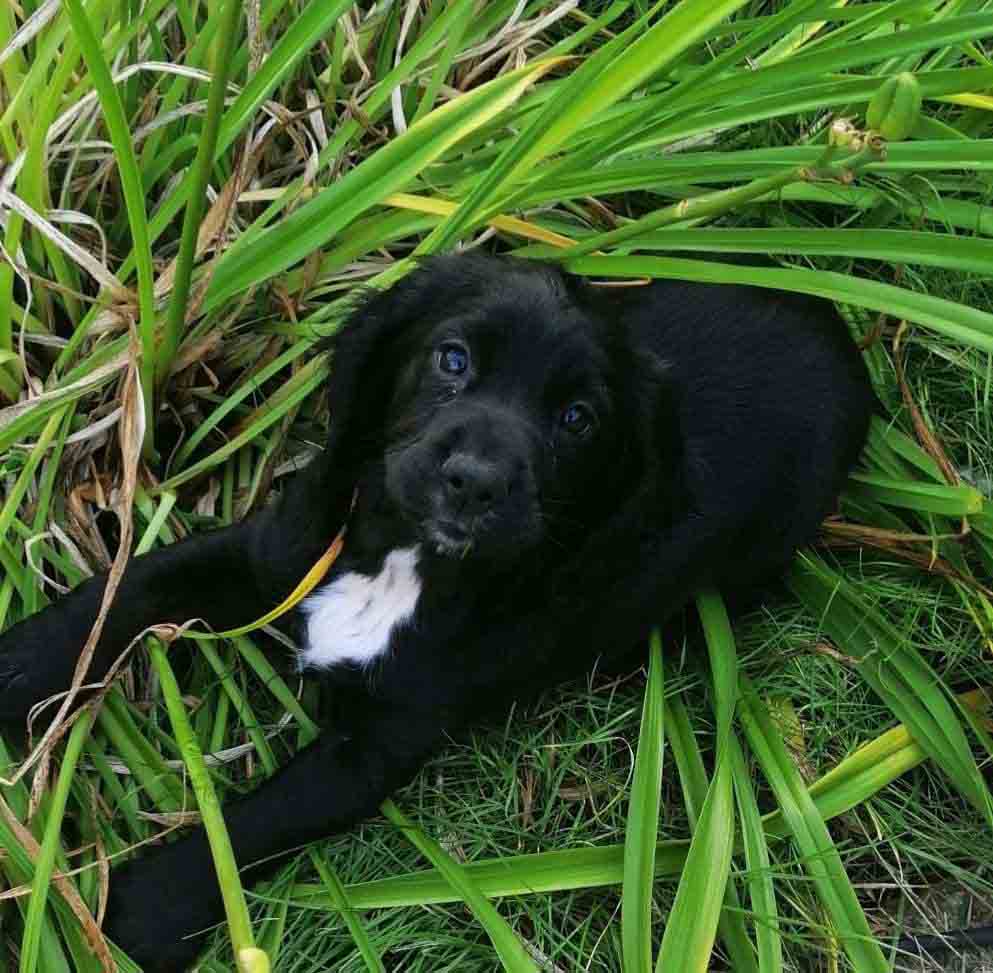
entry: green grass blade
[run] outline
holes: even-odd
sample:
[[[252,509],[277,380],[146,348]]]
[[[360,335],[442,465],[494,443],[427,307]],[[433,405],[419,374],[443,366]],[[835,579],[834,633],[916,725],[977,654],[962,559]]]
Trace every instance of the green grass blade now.
[[[678,767],[680,783],[690,824],[695,832],[710,784],[690,718],[680,696],[674,696],[666,699],[666,717],[672,751]],[[718,924],[718,932],[733,969],[738,973],[757,973],[755,950],[745,929],[744,914],[734,883],[729,882],[726,887],[723,907]]]
[[[821,624],[841,650],[859,661],[859,673],[913,735],[915,739],[966,798],[989,820],[993,814],[993,803],[953,703],[933,670],[906,637],[902,636],[876,609],[860,598],[851,585],[819,559],[808,553],[796,562],[788,578],[791,588],[819,618]]]
[[[623,881],[623,845],[558,851],[469,863],[464,866],[482,892],[489,896],[515,895],[616,885]],[[869,742],[812,785],[809,791],[819,812],[826,819],[848,811],[927,758],[902,725]],[[347,889],[353,908],[384,908],[456,901],[458,897],[436,870],[428,870],[352,885]],[[678,878],[684,868],[688,842],[664,841],[657,846],[656,875],[663,879]],[[297,901],[310,907],[333,908],[317,886],[297,886]],[[771,838],[789,837],[790,829],[779,810],[763,818],[764,831]],[[962,703],[970,707],[989,705],[980,694],[972,694]]]
[[[240,0],[226,0],[218,44],[215,50],[214,71],[209,90],[206,113],[200,135],[192,175],[192,180],[184,216],[171,294],[165,318],[162,343],[156,362],[156,377],[159,384],[167,378],[176,352],[180,343],[185,322],[196,246],[206,198],[206,190],[213,164],[227,85],[229,68],[242,6]]]
[[[225,112],[221,123],[217,145],[217,153],[222,153],[229,147],[263,102],[299,61],[318,41],[328,33],[341,15],[353,5],[353,0],[311,0],[304,9],[293,16],[286,30],[260,67],[249,79],[231,107]]]
[[[904,230],[846,229],[730,229],[707,227],[648,231],[628,243],[640,250],[656,250],[753,253],[771,253],[849,256],[883,261],[943,267],[969,273],[985,273],[993,263],[993,241],[953,236],[943,233]]]
[[[659,818],[664,739],[663,708],[664,690],[660,635],[656,629],[651,635],[648,680],[646,685],[625,834],[624,879],[622,894],[621,931],[625,973],[649,973],[652,969],[652,897]]]
[[[431,112],[364,162],[272,228],[245,244],[233,246],[218,264],[205,299],[205,309],[209,310],[227,297],[280,272],[319,248],[360,214],[406,184],[439,155],[513,103],[533,83],[556,64],[552,61],[545,61],[502,76]]]
[[[80,0],[66,0],[64,5],[99,98],[117,161],[137,266],[138,281],[139,328],[141,337],[142,359],[140,365],[141,384],[146,418],[144,447],[147,452],[154,449],[154,381],[156,354],[155,305],[153,287],[154,279],[143,186],[123,105],[99,43]]]
[[[313,359],[304,366],[271,397],[265,408],[258,411],[240,433],[212,453],[166,480],[158,487],[156,492],[172,490],[221,464],[240,449],[256,440],[261,432],[278,422],[323,384],[327,377],[328,367],[326,356],[322,355]]]
[[[718,593],[708,591],[697,596],[696,603],[702,622],[710,659],[717,730],[715,770],[700,811],[673,906],[667,922],[656,964],[656,973],[672,970],[705,972],[709,967],[728,882],[735,837],[732,778],[729,754],[737,695],[737,671],[736,648],[724,605]]]
[[[348,900],[347,892],[334,871],[315,850],[311,849],[310,854],[311,862],[323,882],[329,896],[345,922],[356,948],[370,973],[385,973],[385,968],[379,955],[373,946],[363,925]]]
[[[511,142],[499,159],[476,184],[457,210],[429,236],[419,249],[423,252],[432,252],[449,246],[472,225],[485,219],[492,209],[494,200],[515,178],[525,173],[559,146],[571,135],[591,123],[594,118],[661,70],[713,26],[743,5],[745,0],[681,0],[658,23],[644,31],[642,19],[587,61],[543,108],[521,134]]]
[[[238,869],[219,803],[196,736],[186,714],[181,691],[170,666],[163,643],[154,638],[149,638],[151,660],[158,675],[175,737],[181,749],[206,832],[220,888],[233,949],[239,968],[244,973],[267,973],[269,966],[264,954],[258,956]]]
[[[751,908],[754,918],[755,943],[759,973],[783,973],[783,953],[776,897],[766,833],[759,810],[750,773],[738,738],[733,736],[730,751],[731,767],[747,873],[745,879],[749,888]]]
[[[804,867],[811,879],[835,931],[853,967],[861,973],[889,973],[889,966],[873,937],[864,913],[846,873],[837,850],[826,827],[785,747],[780,731],[773,723],[768,711],[743,677],[739,714],[750,746],[776,796],[777,801],[801,854]]]
[[[289,713],[296,719],[302,733],[301,746],[320,735],[320,727],[305,711],[284,680],[275,669],[267,657],[249,638],[243,636],[233,639],[239,653],[263,684]]]
[[[476,885],[465,869],[443,850],[439,844],[416,827],[395,805],[390,799],[382,805],[382,812],[434,866],[468,907],[486,931],[496,951],[502,966],[509,973],[535,973],[537,969],[514,932]]]
[[[93,709],[85,708],[76,719],[70,731],[51,803],[48,808],[45,830],[35,868],[21,948],[19,973],[37,973],[42,926],[53,868],[60,848],[61,828],[75,768],[93,721]]]
[[[993,34],[993,23],[987,13],[975,13],[871,38],[861,38],[858,43],[839,44],[836,48],[825,44],[818,49],[791,57],[784,61],[753,70],[746,69],[724,79],[700,86],[684,104],[715,104],[726,97],[738,100],[747,100],[766,90],[789,91],[812,79],[819,80],[829,73],[864,64],[878,63],[881,59],[934,49],[944,44],[955,44],[966,40],[973,41]]]
[[[969,486],[951,486],[944,484],[928,484],[910,481],[903,481],[873,474],[855,473],[849,477],[849,492],[886,505],[953,517],[963,517],[982,512],[983,496],[979,491]]]
[[[198,643],[198,650],[206,659],[220,682],[225,693],[234,707],[244,729],[255,748],[267,776],[274,774],[277,769],[276,759],[262,730],[261,725],[250,704],[238,687],[228,667],[213,644],[205,639]]]
[[[483,893],[492,897],[617,885],[624,880],[624,845],[556,851],[471,862],[463,866]],[[811,785],[808,791],[819,813],[826,821],[851,810],[927,759],[927,754],[914,740],[905,726],[899,725],[868,742]],[[437,870],[429,869],[347,886],[350,900],[354,908],[386,908],[456,901],[458,897]],[[662,878],[677,878],[684,869],[688,841],[660,841],[656,847],[655,876]],[[762,818],[763,829],[769,838],[778,839],[790,836],[789,826],[781,811],[773,811]],[[330,907],[319,900],[320,888],[300,884],[295,893],[297,900],[315,907]],[[989,704],[981,694],[968,694],[960,702],[974,712]],[[670,739],[679,728],[672,724]]]
[[[652,277],[720,283],[739,283],[811,294],[839,302],[852,304],[920,323],[949,338],[985,351],[993,351],[993,314],[947,300],[871,280],[825,271],[738,266],[673,258],[630,256],[586,256],[564,262],[566,269],[582,275],[629,278]]]

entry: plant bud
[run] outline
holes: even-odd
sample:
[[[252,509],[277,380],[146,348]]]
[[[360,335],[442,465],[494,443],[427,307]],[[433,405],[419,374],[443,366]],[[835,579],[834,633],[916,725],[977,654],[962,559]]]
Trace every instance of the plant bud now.
[[[906,72],[890,77],[879,87],[869,103],[866,114],[866,120],[868,127],[890,141],[902,141],[908,137],[918,121],[922,103],[922,97],[919,83],[913,74]]]
[[[238,950],[237,961],[239,973],[269,973],[270,965],[267,955],[263,950],[255,947],[249,947]]]
[[[845,119],[837,119],[831,124],[828,134],[828,141],[830,145],[837,147],[849,147],[857,135],[857,131],[852,124]]]

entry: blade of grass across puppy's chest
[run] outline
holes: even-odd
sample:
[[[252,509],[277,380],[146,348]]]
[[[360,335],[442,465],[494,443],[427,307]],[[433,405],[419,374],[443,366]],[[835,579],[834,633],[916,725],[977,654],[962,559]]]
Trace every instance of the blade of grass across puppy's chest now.
[[[293,591],[277,606],[256,620],[239,627],[216,633],[189,631],[184,632],[184,637],[202,640],[223,639],[240,637],[261,628],[290,611],[306,597],[324,578],[339,556],[343,547],[347,524],[340,530],[325,553],[310,569]]]

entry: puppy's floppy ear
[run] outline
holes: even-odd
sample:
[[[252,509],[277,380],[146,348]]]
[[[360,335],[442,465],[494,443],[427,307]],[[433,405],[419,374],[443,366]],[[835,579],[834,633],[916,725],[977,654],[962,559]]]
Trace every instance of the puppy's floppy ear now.
[[[632,385],[637,397],[635,407],[637,416],[639,445],[645,460],[646,486],[664,494],[673,503],[680,488],[679,473],[684,461],[682,434],[677,409],[677,399],[671,367],[665,360],[646,350],[633,351],[635,381]]]
[[[337,478],[355,478],[364,464],[383,447],[382,432],[397,373],[405,363],[399,347],[404,337],[411,336],[419,323],[439,320],[443,316],[450,316],[455,305],[478,292],[483,283],[479,273],[482,262],[459,254],[421,259],[413,271],[385,291],[368,291],[360,297],[339,334],[328,342],[332,355],[328,395],[330,414],[330,434],[325,459]]]
[[[627,429],[626,448],[634,454],[626,465],[632,472],[635,480],[628,492],[632,506],[649,505],[653,511],[675,513],[683,491],[681,472],[684,460],[682,436],[677,405],[678,398],[670,365],[655,353],[632,342],[622,326],[611,338],[611,354],[618,379],[623,419]]]
[[[603,652],[611,646],[623,651],[630,646],[623,631],[641,638],[640,626],[661,618],[682,603],[661,601],[652,580],[665,573],[666,557],[671,557],[674,576],[661,578],[673,593],[694,581],[692,576],[680,574],[695,542],[687,540],[685,526],[693,522],[694,502],[685,473],[687,460],[678,411],[679,396],[672,369],[652,351],[632,346],[621,336],[612,356],[628,380],[619,385],[622,414],[629,427],[624,440],[626,455],[604,472],[605,478],[615,472],[626,481],[607,515],[558,568],[545,578],[547,612],[562,631],[575,631],[577,643],[581,640]]]

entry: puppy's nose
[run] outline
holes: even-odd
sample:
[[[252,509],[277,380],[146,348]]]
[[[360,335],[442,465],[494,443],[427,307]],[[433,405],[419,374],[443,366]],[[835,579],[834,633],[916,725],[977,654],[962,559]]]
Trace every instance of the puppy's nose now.
[[[508,494],[508,480],[497,465],[465,453],[456,453],[449,457],[441,466],[444,494],[451,510],[466,516],[476,516],[487,512]]]

